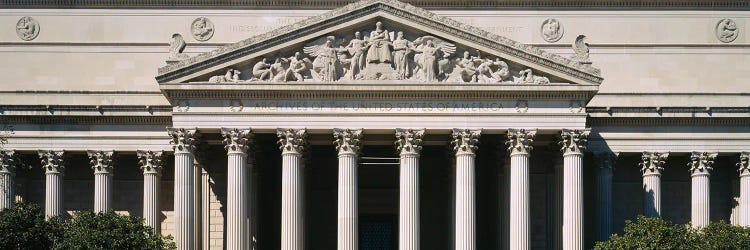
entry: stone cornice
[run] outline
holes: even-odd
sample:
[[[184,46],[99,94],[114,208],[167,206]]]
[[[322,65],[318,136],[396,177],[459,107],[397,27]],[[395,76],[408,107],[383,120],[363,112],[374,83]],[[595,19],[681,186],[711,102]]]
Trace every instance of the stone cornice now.
[[[362,129],[346,129],[334,128],[333,132],[334,144],[339,155],[347,154],[351,154],[358,155],[361,149]]]
[[[173,82],[182,82],[187,76],[229,63],[240,58],[266,50],[272,49],[285,43],[302,38],[341,24],[373,14],[390,15],[435,30],[501,53],[510,60],[523,64],[533,64],[545,67],[544,71],[552,71],[588,84],[600,84],[603,79],[598,69],[586,64],[580,64],[559,55],[550,53],[483,30],[433,13],[421,8],[395,0],[361,0],[328,12],[249,38],[213,51],[201,54],[179,62],[159,68],[157,78],[158,83]]]
[[[62,113],[66,115],[92,115],[101,116],[124,115],[149,115],[160,116],[171,115],[172,107],[161,105],[157,106],[141,105],[56,105],[0,105],[0,116],[9,115],[58,115]]]
[[[750,9],[750,2],[737,0],[720,1],[710,0],[669,0],[653,1],[631,0],[519,0],[473,1],[437,0],[402,0],[420,7],[434,9],[449,9],[453,8],[468,9],[542,9],[562,9],[566,10],[593,9],[677,9],[682,10],[689,9],[706,10],[745,10]],[[294,1],[256,0],[239,0],[225,1],[203,0],[70,0],[5,0],[0,3],[0,8],[64,8],[79,9],[108,8],[139,9],[143,8],[156,9],[271,9],[279,8],[308,9],[327,9],[339,7],[351,2],[353,0],[316,0]]]
[[[690,158],[690,162],[686,165],[691,168],[689,170],[692,176],[699,175],[709,175],[713,171],[713,167],[714,161],[718,154],[719,153],[713,152],[692,152]]]
[[[17,115],[8,116],[0,115],[0,123],[21,124],[70,124],[83,125],[106,124],[133,125],[162,125],[166,126],[172,124],[172,117],[171,116],[70,116],[48,115],[23,116]]]
[[[479,138],[481,135],[482,130],[480,129],[475,130],[469,129],[458,129],[454,128],[452,132],[451,148],[456,155],[467,154],[475,154],[478,149],[479,143]]]
[[[614,126],[739,126],[750,127],[750,118],[746,117],[707,117],[703,118],[689,117],[626,117],[622,118],[606,117],[588,117],[586,126],[589,127]]]

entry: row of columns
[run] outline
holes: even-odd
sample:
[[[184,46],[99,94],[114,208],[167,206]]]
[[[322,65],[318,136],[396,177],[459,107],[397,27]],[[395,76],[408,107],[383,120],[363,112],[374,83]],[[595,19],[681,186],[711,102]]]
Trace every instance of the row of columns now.
[[[282,249],[304,249],[304,182],[304,155],[307,149],[307,132],[303,129],[279,129],[277,133],[282,156]],[[251,181],[248,174],[252,166],[247,163],[248,150],[252,135],[251,129],[221,129],[228,156],[227,205],[227,249],[249,249],[251,242],[250,208],[247,191]],[[205,179],[204,173],[194,171],[195,151],[199,134],[193,129],[169,129],[175,153],[175,237],[179,249],[196,249],[201,241],[195,241],[195,205],[193,192],[197,177]],[[583,249],[583,211],[582,158],[588,132],[580,130],[562,130],[560,143],[563,153],[562,176],[562,236],[560,244],[563,249]],[[456,177],[454,239],[455,249],[475,249],[475,158],[481,130],[453,129],[451,145],[455,155]],[[400,156],[399,227],[399,249],[419,249],[419,160],[424,129],[396,129],[396,146]],[[357,168],[362,129],[335,129],[333,134],[339,159],[338,224],[338,249],[356,249],[358,245]],[[529,219],[529,157],[536,130],[509,129],[506,142],[510,155],[510,220],[509,243],[511,249],[529,249],[530,236]],[[159,205],[160,181],[164,160],[163,152],[137,151],[138,159],[144,175],[144,189],[143,214],[146,224],[160,232],[161,211]],[[717,153],[693,152],[689,163],[692,182],[692,224],[700,228],[709,223],[709,178]],[[597,239],[606,239],[612,232],[612,174],[617,155],[610,152],[595,152],[599,169],[596,180],[598,203],[596,215],[599,221]],[[40,151],[39,155],[46,175],[46,197],[45,216],[50,217],[64,214],[63,197],[64,151]],[[643,176],[644,212],[647,216],[661,216],[661,176],[668,153],[644,152],[640,164]],[[90,162],[95,172],[95,211],[111,210],[113,155],[111,151],[88,151]],[[0,209],[12,207],[14,163],[13,151],[1,151],[0,156]],[[738,163],[741,187],[740,204],[742,225],[750,225],[750,169],[747,152],[743,152]]]

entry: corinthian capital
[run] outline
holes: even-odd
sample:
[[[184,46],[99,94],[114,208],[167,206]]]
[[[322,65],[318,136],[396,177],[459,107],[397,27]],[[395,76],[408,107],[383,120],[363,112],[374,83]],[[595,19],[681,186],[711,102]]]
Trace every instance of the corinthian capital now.
[[[657,174],[659,175],[663,172],[665,162],[669,155],[669,152],[644,152],[642,156],[641,161],[638,165],[641,167],[641,171],[644,176],[647,175]]]
[[[334,144],[339,155],[344,154],[359,154],[361,147],[362,129],[346,129],[334,128],[333,132]]]
[[[171,138],[171,143],[173,147],[175,153],[187,153],[194,154],[196,150],[198,142],[198,138],[200,135],[197,131],[197,129],[171,128],[167,128],[169,134]]]
[[[741,152],[739,161],[736,165],[738,166],[738,171],[740,176],[750,176],[750,152]]]
[[[283,129],[279,128],[281,129],[277,129],[277,135],[279,139],[278,141],[279,147],[282,152],[282,154],[286,153],[290,153],[303,154],[306,149],[307,143],[307,134],[306,129]]]
[[[614,169],[619,153],[607,151],[597,151],[593,153],[594,158],[598,167],[601,169],[607,168]]]
[[[0,173],[7,174],[15,174],[17,161],[16,160],[15,151],[13,150],[0,150]]]
[[[533,148],[532,144],[534,140],[537,130],[515,129],[509,129],[508,131],[506,144],[511,155],[514,154],[529,154]]]
[[[397,150],[402,154],[419,154],[422,149],[422,145],[425,129],[405,129],[397,128],[395,133],[396,139],[395,145]]]
[[[38,153],[40,158],[41,164],[46,173],[60,173],[60,174],[64,173],[65,168],[64,165],[64,151],[52,151],[40,150]]]
[[[144,172],[144,174],[155,174],[160,175],[164,165],[164,159],[165,155],[164,155],[163,151],[150,151],[138,150],[137,155],[140,167]]]
[[[714,160],[718,154],[714,152],[692,152],[690,159],[690,161],[687,165],[691,168],[689,170],[692,175],[709,175],[713,169]]]
[[[113,169],[113,159],[112,159],[114,152],[112,151],[101,151],[91,150],[87,152],[87,153],[90,160],[90,164],[95,173],[111,174]]]
[[[221,134],[223,138],[223,142],[228,153],[239,153],[246,154],[248,150],[250,142],[252,138],[252,133],[251,129],[224,128],[221,128]]]
[[[580,130],[576,129],[572,130],[568,129],[563,129],[561,135],[561,141],[558,143],[561,147],[561,151],[565,154],[582,154],[586,147],[587,142],[587,138],[589,134],[590,130]]]
[[[479,142],[479,138],[481,135],[481,130],[458,129],[454,128],[452,132],[452,137],[451,146],[453,150],[457,154],[461,154],[465,153],[470,154],[475,154],[478,149]]]

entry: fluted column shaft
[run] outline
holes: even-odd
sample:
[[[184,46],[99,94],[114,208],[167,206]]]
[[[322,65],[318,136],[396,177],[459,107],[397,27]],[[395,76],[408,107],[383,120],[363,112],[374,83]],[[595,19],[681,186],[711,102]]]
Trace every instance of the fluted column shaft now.
[[[717,153],[699,152],[693,152],[691,156],[691,160],[688,164],[691,174],[691,222],[694,227],[704,227],[708,225],[710,220],[710,175],[713,168],[713,164]]]
[[[16,151],[8,151],[0,150],[0,211],[1,211],[7,208],[12,208],[14,203],[14,180],[16,167],[15,164],[16,164],[14,156]]]
[[[668,157],[669,153],[649,152],[644,152],[640,164],[643,177],[644,203],[644,215],[647,217],[661,217],[661,176],[665,162]]]
[[[306,138],[307,134],[304,129],[278,129],[277,133],[282,154],[282,201],[281,250],[301,250],[305,249],[304,234],[304,173],[303,153],[306,149]]]
[[[357,175],[358,169],[358,156],[360,148],[360,141],[362,134],[362,130],[340,129],[334,129],[333,135],[338,155],[338,217],[337,215],[338,227],[338,250],[355,250],[359,249],[358,238],[358,181]]]
[[[113,169],[113,159],[112,161],[113,151],[88,151],[88,155],[90,159],[90,164],[94,172],[95,185],[94,200],[94,212],[105,212],[111,209]]]
[[[476,231],[475,198],[475,166],[476,150],[478,149],[479,139],[481,130],[453,129],[452,135],[453,139],[451,143],[453,151],[456,153],[455,158],[456,162],[455,211],[455,250],[474,250],[476,247]]]
[[[201,233],[202,241],[202,249],[210,249],[210,186],[210,175],[206,169],[202,169],[201,174],[201,209],[201,219],[203,227],[202,234]]]
[[[140,167],[143,171],[144,178],[143,195],[143,217],[146,225],[151,227],[157,233],[161,233],[161,210],[160,205],[161,181],[161,177],[164,164],[164,155],[163,151],[147,151],[139,150],[137,153]]]
[[[563,250],[582,250],[584,234],[583,227],[583,152],[586,147],[589,130],[567,129],[563,129],[561,135],[562,140],[560,142],[564,162],[563,179],[564,184],[563,193]]]
[[[597,241],[604,241],[608,239],[613,232],[613,211],[612,188],[612,184],[613,172],[615,165],[617,154],[609,152],[596,152],[594,155],[598,166],[599,166],[596,179],[597,211]]]
[[[420,240],[419,185],[419,163],[420,153],[422,148],[421,144],[424,130],[400,129],[396,129],[396,140],[397,149],[400,153],[399,212],[399,249],[404,250],[416,250],[420,249]]]
[[[225,150],[226,148],[228,156],[227,187],[227,245],[226,249],[231,250],[239,250],[250,249],[250,234],[248,198],[250,195],[246,192],[248,189],[248,173],[247,154],[250,137],[251,137],[250,130],[230,129],[222,128],[221,132],[224,138]]]
[[[195,249],[195,215],[194,206],[195,165],[194,165],[197,140],[197,132],[194,130],[169,128],[168,131],[172,139],[174,146],[174,206],[175,228],[174,237],[178,250],[191,250]]]
[[[740,181],[740,196],[739,200],[740,212],[740,226],[750,226],[750,152],[741,152],[739,161],[736,165],[738,166],[738,170]]]
[[[530,171],[529,159],[532,148],[531,144],[536,134],[535,130],[530,131],[522,129],[509,129],[508,134],[508,140],[506,144],[510,153],[511,164],[510,169],[510,208],[508,212],[510,213],[510,238],[509,236],[510,249],[515,250],[519,250],[530,249],[530,190],[529,186],[530,178]]]
[[[40,151],[39,154],[41,160],[42,166],[45,170],[45,217],[50,218],[56,216],[63,216],[65,212],[64,207],[64,194],[63,190],[64,184],[64,174],[65,168],[63,164],[63,159],[64,151]]]

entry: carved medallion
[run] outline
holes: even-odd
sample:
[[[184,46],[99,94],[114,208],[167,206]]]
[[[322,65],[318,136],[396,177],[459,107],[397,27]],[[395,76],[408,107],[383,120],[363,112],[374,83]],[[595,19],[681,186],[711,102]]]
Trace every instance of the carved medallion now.
[[[207,41],[213,37],[214,31],[214,26],[212,22],[207,18],[203,17],[199,17],[192,22],[191,27],[191,32],[194,38],[199,41]]]
[[[548,18],[542,23],[540,32],[542,37],[546,42],[553,43],[558,41],[562,38],[564,33],[564,29],[561,23],[557,20],[552,18]]]
[[[717,24],[715,30],[716,35],[718,40],[725,43],[729,43],[735,40],[739,34],[739,30],[735,22],[731,19],[721,19]]]
[[[16,32],[19,38],[26,41],[30,41],[35,39],[38,35],[40,31],[40,26],[38,22],[33,18],[28,16],[23,16],[17,23],[16,28]]]

